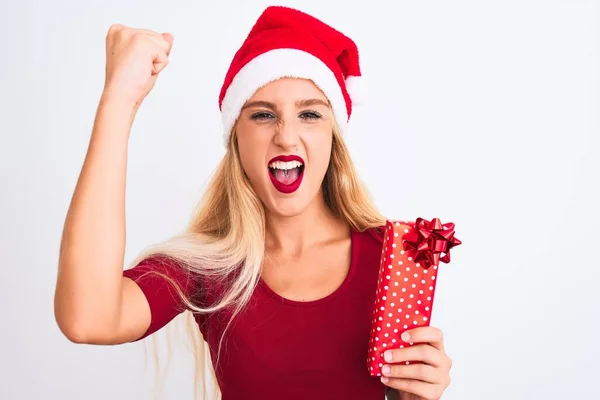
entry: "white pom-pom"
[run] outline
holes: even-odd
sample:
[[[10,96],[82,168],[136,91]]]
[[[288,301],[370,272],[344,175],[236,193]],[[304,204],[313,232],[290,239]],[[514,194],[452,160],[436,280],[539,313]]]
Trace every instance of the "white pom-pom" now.
[[[348,76],[345,80],[346,89],[351,99],[353,105],[358,105],[363,103],[366,99],[366,90],[365,83],[363,77],[359,76]]]

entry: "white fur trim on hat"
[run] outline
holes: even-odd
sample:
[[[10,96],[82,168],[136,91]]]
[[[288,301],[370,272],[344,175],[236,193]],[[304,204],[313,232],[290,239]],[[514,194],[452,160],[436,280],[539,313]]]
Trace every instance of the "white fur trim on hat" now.
[[[367,94],[367,90],[363,76],[347,76],[345,80],[346,89],[349,95],[353,105],[359,105],[366,101]]]
[[[333,111],[342,132],[344,132],[348,118],[346,103],[340,86],[333,72],[318,58],[309,53],[295,49],[274,49],[256,57],[246,64],[236,75],[229,86],[223,99],[221,108],[223,127],[224,142],[226,146],[232,129],[244,104],[253,96],[256,91],[269,83],[281,78],[286,77],[309,79],[323,92],[332,105]]]

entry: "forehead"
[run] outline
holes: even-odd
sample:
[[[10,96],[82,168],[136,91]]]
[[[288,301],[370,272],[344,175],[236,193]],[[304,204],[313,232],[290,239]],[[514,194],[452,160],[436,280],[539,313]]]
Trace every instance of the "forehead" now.
[[[321,90],[310,80],[297,78],[281,78],[270,83],[256,91],[250,100],[254,101],[258,100],[262,101],[281,102],[294,102],[309,99],[319,99],[328,102],[328,100]]]

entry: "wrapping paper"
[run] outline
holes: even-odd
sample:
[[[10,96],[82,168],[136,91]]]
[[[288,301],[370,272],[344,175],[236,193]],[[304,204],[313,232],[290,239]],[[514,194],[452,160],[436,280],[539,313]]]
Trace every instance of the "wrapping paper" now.
[[[386,221],[377,288],[376,301],[374,305],[367,363],[367,368],[372,376],[381,376],[381,368],[385,363],[383,354],[386,350],[400,348],[413,345],[402,341],[401,335],[404,331],[423,326],[428,326],[430,322],[440,262],[450,263],[450,249],[462,243],[454,236],[454,223],[443,223],[437,218],[429,221],[419,217],[416,222],[398,221]]]

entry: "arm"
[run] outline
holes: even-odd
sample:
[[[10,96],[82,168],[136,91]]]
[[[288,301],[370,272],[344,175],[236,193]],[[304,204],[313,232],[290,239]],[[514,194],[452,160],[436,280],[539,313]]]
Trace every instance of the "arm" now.
[[[154,85],[158,75],[166,67],[173,39],[171,35],[113,25],[106,36],[106,78],[104,90],[96,115],[87,154],[66,217],[61,244],[54,304],[56,320],[61,331],[74,343],[117,344],[140,338],[152,322],[151,305],[142,287],[123,275],[123,261],[125,249],[125,192],[128,139],[137,109]]]
[[[125,247],[125,194],[126,164],[129,134],[135,114],[135,106],[105,92],[98,108],[88,150],[65,221],[60,251],[58,276],[55,294],[55,315],[59,327],[69,340],[79,343],[114,344],[122,343],[142,334],[150,324],[150,313],[148,304],[138,286],[129,279],[123,277],[123,262]]]

